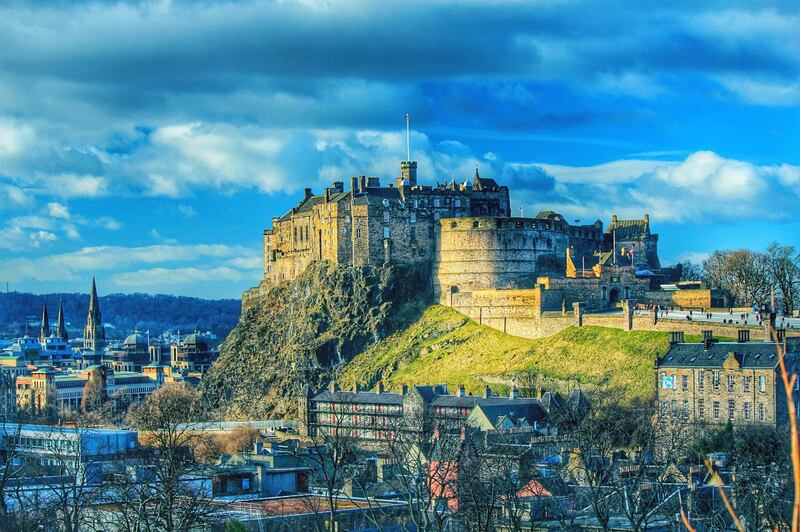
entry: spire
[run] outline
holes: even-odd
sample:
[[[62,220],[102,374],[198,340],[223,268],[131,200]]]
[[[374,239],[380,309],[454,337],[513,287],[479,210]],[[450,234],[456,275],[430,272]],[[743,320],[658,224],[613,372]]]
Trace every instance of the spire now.
[[[105,332],[102,322],[94,275],[93,277],[86,325],[84,329],[84,348],[96,351],[102,349],[105,345]]]
[[[46,302],[45,302],[43,306],[43,311],[41,324],[39,337],[41,342],[50,336],[51,332]]]
[[[60,338],[65,341],[69,340],[68,336],[67,327],[66,329],[63,313],[63,304],[60,299],[57,320],[56,332],[56,336]]]
[[[473,181],[473,187],[472,185],[473,190],[482,190],[483,188],[480,178],[479,172],[478,165],[476,164],[474,180]]]

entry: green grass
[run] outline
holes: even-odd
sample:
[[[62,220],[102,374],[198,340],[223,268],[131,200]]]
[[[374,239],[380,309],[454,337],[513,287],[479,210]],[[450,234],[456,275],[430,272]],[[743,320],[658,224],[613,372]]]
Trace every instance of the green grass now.
[[[571,327],[547,338],[532,340],[508,335],[477,323],[448,307],[433,305],[425,310],[422,316],[408,327],[380,341],[358,355],[346,365],[338,380],[343,387],[351,387],[355,381],[370,387],[382,379],[387,389],[398,390],[402,383],[417,384],[446,383],[452,387],[463,383],[470,392],[479,393],[487,382],[495,391],[503,392],[508,384],[515,381],[529,381],[532,374],[549,389],[564,390],[571,385],[594,386],[604,384],[624,388],[629,398],[648,398],[653,392],[653,366],[656,353],[663,354],[668,347],[669,335],[664,332],[638,331],[627,332],[619,329],[599,327]],[[698,337],[687,336],[687,341],[695,341]]]

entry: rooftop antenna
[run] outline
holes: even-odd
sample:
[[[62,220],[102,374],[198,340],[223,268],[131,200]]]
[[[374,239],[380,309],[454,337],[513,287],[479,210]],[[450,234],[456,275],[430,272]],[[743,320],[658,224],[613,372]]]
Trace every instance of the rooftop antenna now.
[[[520,212],[520,217],[523,218],[524,218],[524,206],[520,206],[519,208]]]
[[[407,156],[406,160],[409,161],[411,160],[410,155],[410,116],[407,112],[404,117],[406,122],[406,140]]]

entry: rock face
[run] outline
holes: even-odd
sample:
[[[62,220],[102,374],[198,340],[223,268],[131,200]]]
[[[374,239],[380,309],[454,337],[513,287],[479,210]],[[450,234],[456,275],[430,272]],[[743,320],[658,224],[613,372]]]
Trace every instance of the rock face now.
[[[222,345],[220,356],[203,380],[201,390],[207,405],[225,419],[252,419],[283,416],[294,412],[296,395],[304,383],[321,387],[356,354],[417,317],[429,299],[429,271],[423,267],[388,266],[355,268],[335,265],[325,261],[312,263],[293,283],[271,289],[269,294],[244,311],[238,324]]]

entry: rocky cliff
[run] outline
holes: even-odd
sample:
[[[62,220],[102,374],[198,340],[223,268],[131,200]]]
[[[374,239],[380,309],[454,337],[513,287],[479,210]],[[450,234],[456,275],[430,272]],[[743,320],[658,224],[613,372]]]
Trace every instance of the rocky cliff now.
[[[316,262],[290,284],[272,289],[270,293],[244,311],[238,324],[222,345],[220,357],[205,377],[201,389],[207,405],[225,419],[254,419],[292,414],[295,407],[294,399],[304,382],[316,387],[323,385],[355,355],[391,333],[411,323],[421,314],[429,300],[429,271],[419,267],[384,266],[372,268],[338,267],[328,262]]]

